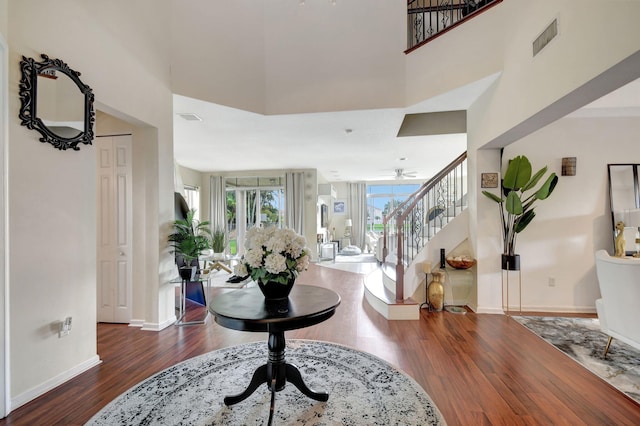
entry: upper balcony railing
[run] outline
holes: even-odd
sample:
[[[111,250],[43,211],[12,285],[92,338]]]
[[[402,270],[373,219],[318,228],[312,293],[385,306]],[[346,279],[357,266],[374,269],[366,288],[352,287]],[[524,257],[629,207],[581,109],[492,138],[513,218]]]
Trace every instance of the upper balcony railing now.
[[[503,0],[408,0],[407,13],[407,37],[408,35],[407,53],[449,30]]]

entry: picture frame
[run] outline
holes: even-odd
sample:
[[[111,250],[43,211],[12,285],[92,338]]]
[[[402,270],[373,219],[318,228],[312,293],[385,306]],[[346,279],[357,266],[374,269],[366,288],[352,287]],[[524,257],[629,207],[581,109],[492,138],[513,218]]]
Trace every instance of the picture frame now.
[[[497,188],[498,186],[498,173],[481,173],[481,188]]]
[[[335,200],[333,204],[333,213],[336,215],[345,215],[347,212],[347,205],[345,200]]]

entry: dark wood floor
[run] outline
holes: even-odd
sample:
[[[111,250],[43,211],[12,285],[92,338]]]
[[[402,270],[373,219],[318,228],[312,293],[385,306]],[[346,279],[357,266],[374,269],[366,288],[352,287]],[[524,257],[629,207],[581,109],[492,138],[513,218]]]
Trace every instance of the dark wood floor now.
[[[423,310],[420,321],[387,321],[369,307],[363,298],[362,275],[312,265],[299,279],[299,283],[326,286],[341,294],[342,302],[334,316],[320,325],[287,333],[287,337],[331,341],[372,353],[399,367],[415,379],[431,396],[449,425],[640,425],[640,406],[527,330],[511,318],[499,315],[432,313]],[[206,325],[170,327],[160,332],[147,332],[124,325],[98,324],[98,353],[103,363],[11,413],[0,425],[81,425],[116,396],[147,377],[182,360],[213,350],[245,342],[266,339],[264,334],[226,330],[210,320]]]

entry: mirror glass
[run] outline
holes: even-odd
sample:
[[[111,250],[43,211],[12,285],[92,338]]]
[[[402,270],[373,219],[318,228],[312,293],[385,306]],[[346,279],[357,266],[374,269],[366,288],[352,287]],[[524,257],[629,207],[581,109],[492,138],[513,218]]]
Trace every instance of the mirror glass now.
[[[616,228],[616,224],[621,221],[625,224],[624,232],[625,242],[625,250],[627,255],[631,255],[637,252],[636,240],[640,223],[640,188],[638,175],[638,171],[640,164],[609,164],[608,167],[610,198],[610,204],[612,220],[613,238],[617,233]]]
[[[38,62],[31,58],[23,57],[21,62],[22,78],[20,82],[20,89],[21,107],[19,116],[23,125],[30,129],[37,130],[42,136],[39,141],[51,143],[55,148],[62,150],[79,150],[78,143],[91,144],[93,137],[93,126],[95,119],[95,113],[93,109],[94,97],[90,87],[84,84],[79,78],[80,73],[71,69],[67,64],[58,59],[51,59],[46,55],[42,54],[42,61]]]
[[[52,74],[48,73],[40,73],[37,77],[37,115],[51,132],[63,138],[73,138],[79,136],[84,130],[84,97],[77,86],[70,77],[65,74],[61,73]]]

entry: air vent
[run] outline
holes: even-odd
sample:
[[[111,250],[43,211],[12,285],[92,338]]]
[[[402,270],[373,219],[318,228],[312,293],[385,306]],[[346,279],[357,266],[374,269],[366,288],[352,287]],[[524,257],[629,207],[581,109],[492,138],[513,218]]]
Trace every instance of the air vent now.
[[[558,33],[557,19],[554,19],[548,27],[534,40],[533,45],[533,56],[536,56]]]
[[[177,115],[188,121],[202,121],[202,119],[200,117],[193,113],[178,113]]]

